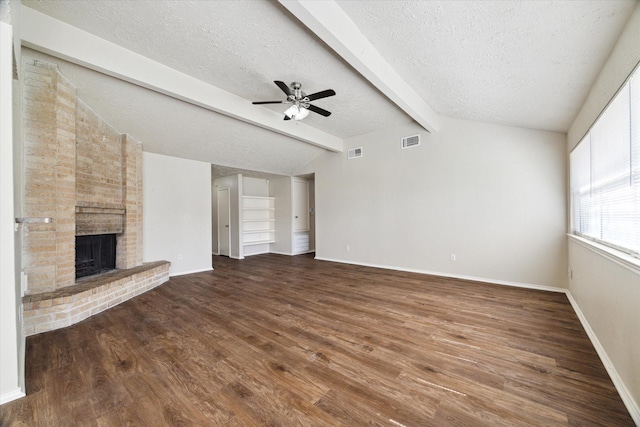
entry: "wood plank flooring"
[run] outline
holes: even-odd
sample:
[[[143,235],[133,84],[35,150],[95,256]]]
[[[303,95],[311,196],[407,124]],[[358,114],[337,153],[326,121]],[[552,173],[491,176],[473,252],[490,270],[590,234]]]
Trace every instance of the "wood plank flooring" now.
[[[356,426],[633,426],[631,419],[565,295],[312,260],[312,256],[257,255],[241,261],[214,256],[215,271],[175,277],[162,286],[71,327],[27,338],[27,397],[0,407],[0,426]]]

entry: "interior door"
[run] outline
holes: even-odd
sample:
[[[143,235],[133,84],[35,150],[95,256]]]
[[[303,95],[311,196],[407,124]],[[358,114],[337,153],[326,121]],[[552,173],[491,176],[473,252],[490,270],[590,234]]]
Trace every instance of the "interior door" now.
[[[230,191],[228,187],[224,189],[218,189],[217,195],[218,217],[218,250],[220,255],[229,256],[230,254],[230,241],[231,237],[230,230]]]
[[[293,198],[293,232],[304,231],[309,231],[309,181],[293,180],[292,196]]]

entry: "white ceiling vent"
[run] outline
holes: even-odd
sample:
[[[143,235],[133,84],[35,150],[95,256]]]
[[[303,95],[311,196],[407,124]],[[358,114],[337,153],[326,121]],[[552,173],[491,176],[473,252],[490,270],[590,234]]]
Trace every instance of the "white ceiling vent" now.
[[[349,149],[348,152],[348,159],[353,159],[357,158],[362,157],[363,153],[362,147],[358,147],[358,148]]]
[[[410,136],[402,138],[402,147],[403,149],[418,146],[420,145],[420,135],[418,134],[419,135]]]

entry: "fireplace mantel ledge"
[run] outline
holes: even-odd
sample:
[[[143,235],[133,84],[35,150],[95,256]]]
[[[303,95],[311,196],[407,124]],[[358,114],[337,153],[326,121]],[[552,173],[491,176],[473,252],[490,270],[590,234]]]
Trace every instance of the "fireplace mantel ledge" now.
[[[76,206],[75,211],[76,213],[99,214],[105,213],[108,214],[114,214],[123,215],[127,212],[124,208],[104,207],[94,207],[80,206]]]

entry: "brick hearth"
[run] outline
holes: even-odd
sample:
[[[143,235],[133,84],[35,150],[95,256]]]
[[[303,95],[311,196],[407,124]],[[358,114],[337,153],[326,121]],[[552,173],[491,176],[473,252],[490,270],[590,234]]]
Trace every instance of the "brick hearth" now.
[[[101,275],[88,277],[80,280],[73,286],[67,287],[51,292],[28,295],[23,298],[24,319],[23,330],[26,336],[70,326],[93,315],[106,310],[133,297],[156,287],[165,282],[169,279],[169,261],[159,261],[124,270],[116,270]]]

